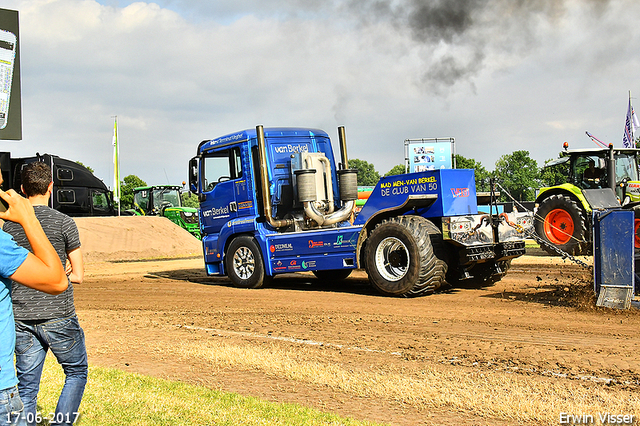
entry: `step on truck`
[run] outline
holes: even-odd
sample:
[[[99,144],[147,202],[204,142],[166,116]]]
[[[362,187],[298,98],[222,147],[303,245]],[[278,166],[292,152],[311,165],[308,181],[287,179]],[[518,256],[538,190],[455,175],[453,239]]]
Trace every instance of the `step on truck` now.
[[[358,214],[354,214],[357,195],[357,171],[349,168],[344,127],[338,129],[341,163],[335,161],[329,135],[322,130],[302,128],[266,128],[258,127],[200,142],[196,156],[189,161],[190,190],[198,195],[200,203],[199,215],[206,272],[210,275],[228,276],[237,288],[260,288],[278,274],[309,271],[322,280],[344,280],[356,267],[365,269],[373,286],[382,294],[392,296],[414,296],[430,294],[445,283],[455,285],[467,280],[478,285],[489,284],[502,278],[513,259],[525,253],[525,232],[532,227],[533,217],[528,213],[478,214],[473,170],[442,169],[385,177],[380,180]]]

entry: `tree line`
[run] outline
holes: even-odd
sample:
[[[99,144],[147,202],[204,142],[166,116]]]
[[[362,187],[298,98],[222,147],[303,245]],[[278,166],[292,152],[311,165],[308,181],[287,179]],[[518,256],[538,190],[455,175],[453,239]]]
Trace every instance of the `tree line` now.
[[[517,201],[535,201],[535,190],[540,187],[557,185],[564,182],[562,174],[556,170],[540,169],[536,161],[530,157],[529,152],[524,150],[501,156],[495,165],[495,170],[490,172],[478,161],[470,159],[458,154],[455,155],[456,167],[460,169],[471,169],[475,170],[476,192],[489,192],[492,180],[499,182]],[[359,159],[348,159],[349,167],[357,170],[357,178],[358,186],[375,186],[382,177],[373,164]],[[146,182],[135,175],[127,175],[121,182],[121,194],[120,201],[121,209],[133,209],[134,188],[148,186]],[[186,191],[182,195],[182,204],[187,207],[199,207],[197,196]],[[396,165],[383,176],[391,176],[405,173],[405,165]],[[504,194],[500,194],[501,201],[512,201]]]
[[[491,182],[497,182],[514,198],[519,201],[534,201],[536,188],[558,185],[565,182],[569,170],[564,170],[560,167],[548,168],[540,167],[536,161],[530,157],[529,151],[520,150],[502,156],[496,161],[494,171],[489,171],[478,161],[456,154],[455,159],[457,169],[473,169],[475,173],[476,192],[486,192],[490,191]],[[374,165],[364,160],[358,159],[348,159],[349,167],[357,170],[357,178],[358,186],[375,186],[382,177],[396,175],[405,173],[405,166],[401,164],[395,166],[382,176],[376,169]],[[127,175],[121,183],[121,209],[133,208],[133,188],[147,186],[147,184],[136,175]],[[197,197],[185,191],[182,196],[183,205],[190,207],[199,207]],[[509,197],[501,191],[500,201],[512,201]],[[545,164],[552,160],[545,160]]]
[[[531,158],[529,152],[525,150],[521,150],[504,155],[496,162],[494,171],[489,172],[480,162],[457,154],[455,156],[456,168],[461,169],[473,169],[475,173],[476,192],[488,192],[492,181],[497,182],[511,194],[517,201],[534,201],[536,188],[553,186],[565,183],[568,175],[568,165],[551,168],[539,167],[537,162]],[[358,186],[375,186],[380,178],[405,173],[405,166],[401,164],[395,166],[382,176],[375,169],[374,165],[366,161],[358,159],[349,159],[349,167],[357,169],[357,178]],[[146,182],[135,175],[127,175],[121,183],[121,209],[128,209],[133,208],[134,188],[147,186]],[[183,206],[199,208],[197,196],[186,191],[181,195]],[[511,201],[506,194],[500,194],[500,201]],[[636,137],[635,142],[635,147],[640,148],[640,137]],[[79,164],[94,172],[92,168],[76,160]],[[545,165],[552,160],[545,160]]]

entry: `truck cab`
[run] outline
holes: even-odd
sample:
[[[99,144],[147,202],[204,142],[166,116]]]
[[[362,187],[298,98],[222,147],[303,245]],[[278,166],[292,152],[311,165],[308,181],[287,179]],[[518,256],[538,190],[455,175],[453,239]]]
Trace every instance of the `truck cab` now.
[[[3,188],[12,188],[21,194],[21,171],[24,165],[38,161],[48,163],[52,171],[53,191],[50,202],[52,208],[73,217],[84,216],[114,216],[115,212],[111,192],[101,180],[85,167],[73,161],[49,154],[37,155],[32,157],[12,158],[9,153],[4,152],[0,154],[2,164],[2,172],[4,180]]]
[[[160,215],[168,207],[181,207],[180,194],[180,186],[161,185],[159,186],[151,186],[134,188],[134,206],[140,210],[145,215]]]
[[[281,250],[285,245],[273,242],[275,237],[284,233],[293,233],[315,228],[335,227],[350,216],[354,202],[340,202],[337,173],[330,139],[326,132],[315,129],[289,128],[264,129],[266,166],[260,165],[257,129],[251,129],[226,135],[212,140],[203,141],[198,148],[199,155],[190,162],[190,190],[200,195],[200,217],[206,263],[209,273],[225,273],[224,252],[228,237],[239,233],[258,234],[257,242],[269,250]],[[314,211],[316,221],[303,217],[304,205],[298,199],[296,175],[292,171],[305,169],[310,163],[322,170],[311,178],[313,189],[319,190],[318,200],[307,210]],[[262,186],[263,172],[267,184]],[[267,271],[272,273],[272,268],[268,264]]]
[[[567,175],[567,181],[581,189],[589,189],[612,188],[620,202],[625,204],[631,201],[640,201],[640,195],[633,191],[637,187],[636,183],[640,180],[638,172],[638,154],[640,150],[631,148],[624,149],[613,149],[610,153],[610,149],[583,149],[565,150],[558,159],[552,161],[545,165],[545,168],[554,168],[561,174]],[[628,182],[633,183],[629,189]]]

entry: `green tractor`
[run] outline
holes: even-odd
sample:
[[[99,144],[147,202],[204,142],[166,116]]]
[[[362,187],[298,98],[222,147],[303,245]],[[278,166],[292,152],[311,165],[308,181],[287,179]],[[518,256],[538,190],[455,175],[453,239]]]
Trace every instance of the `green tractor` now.
[[[638,173],[638,160],[640,149],[630,148],[615,148],[611,145],[607,148],[569,150],[566,141],[558,159],[545,164],[545,169],[550,168],[558,175],[562,175],[566,182],[556,186],[540,188],[536,200],[535,230],[542,241],[541,248],[551,254],[558,254],[554,247],[570,255],[589,254],[592,248],[592,218],[594,209],[624,208],[634,210],[636,219],[634,227],[636,252],[640,246],[640,181]]]
[[[157,185],[155,186],[150,186],[134,188],[134,209],[128,213],[136,215],[163,216],[169,219],[177,225],[186,230],[199,239],[201,239],[197,208],[183,207],[181,199],[181,187],[168,185]]]

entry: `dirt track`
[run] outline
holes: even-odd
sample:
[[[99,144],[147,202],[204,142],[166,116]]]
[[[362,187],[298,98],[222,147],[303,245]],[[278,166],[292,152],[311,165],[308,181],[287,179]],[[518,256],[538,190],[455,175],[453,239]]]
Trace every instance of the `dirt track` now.
[[[639,332],[640,318],[636,311],[624,312],[575,307],[589,304],[581,290],[592,278],[579,266],[537,253],[516,259],[507,276],[493,287],[482,289],[452,289],[426,297],[411,299],[381,298],[368,286],[364,272],[357,272],[342,286],[316,280],[312,275],[301,274],[281,276],[268,288],[256,290],[235,289],[226,278],[206,277],[201,259],[121,263],[88,263],[85,283],[76,289],[76,306],[87,337],[91,363],[145,374],[186,381],[281,402],[295,402],[352,417],[404,425],[445,424],[519,424],[446,408],[426,410],[411,404],[384,397],[360,397],[350,392],[294,379],[261,369],[219,366],[207,360],[181,352],[188,345],[225,343],[252,350],[278,348],[307,360],[337,365],[349,371],[414,371],[435,367],[455,371],[506,372],[560,385],[576,381],[592,385],[635,390],[640,386]]]

